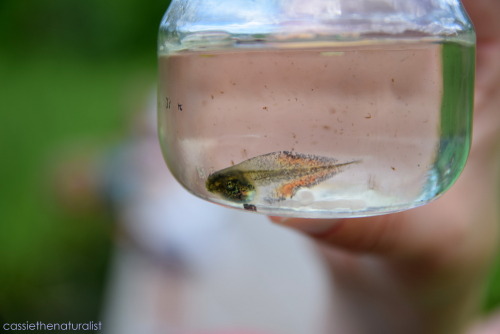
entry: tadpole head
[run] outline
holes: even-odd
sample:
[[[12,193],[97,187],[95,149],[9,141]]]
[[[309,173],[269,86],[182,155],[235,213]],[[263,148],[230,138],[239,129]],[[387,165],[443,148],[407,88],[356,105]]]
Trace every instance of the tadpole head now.
[[[238,203],[246,203],[252,200],[255,193],[255,188],[249,180],[245,177],[243,172],[239,171],[221,171],[210,175],[206,182],[206,187],[208,191],[219,194],[226,199]]]

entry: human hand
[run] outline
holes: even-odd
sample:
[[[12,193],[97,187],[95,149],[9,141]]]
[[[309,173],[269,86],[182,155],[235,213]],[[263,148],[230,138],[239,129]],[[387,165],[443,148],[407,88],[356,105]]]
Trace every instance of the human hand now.
[[[477,318],[486,277],[497,249],[499,214],[498,210],[500,182],[499,174],[500,150],[500,11],[500,2],[496,0],[463,0],[475,26],[478,39],[477,48],[477,67],[473,142],[467,166],[456,184],[438,200],[425,206],[396,214],[363,218],[333,220],[329,219],[299,219],[272,217],[273,222],[301,231],[312,237],[320,248],[332,273],[335,298],[331,333],[464,333]]]

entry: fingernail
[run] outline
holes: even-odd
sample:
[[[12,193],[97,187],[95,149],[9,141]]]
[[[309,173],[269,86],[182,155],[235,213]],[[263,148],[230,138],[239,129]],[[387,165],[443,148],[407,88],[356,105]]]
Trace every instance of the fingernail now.
[[[302,232],[312,236],[317,237],[331,232],[339,222],[344,219],[303,219],[280,217],[276,218],[282,218],[281,220],[277,220],[271,219],[276,223],[282,226],[288,227]]]

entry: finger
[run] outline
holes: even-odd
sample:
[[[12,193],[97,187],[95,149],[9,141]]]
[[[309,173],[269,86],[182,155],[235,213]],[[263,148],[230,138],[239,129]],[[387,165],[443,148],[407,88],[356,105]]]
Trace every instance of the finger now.
[[[489,260],[487,254],[493,253],[491,248],[496,247],[497,231],[496,187],[491,187],[499,179],[487,177],[494,175],[492,163],[485,166],[479,161],[471,161],[467,166],[462,176],[452,188],[439,199],[424,206],[399,213],[362,218],[330,219],[270,218],[277,224],[297,230],[326,245],[351,252],[366,254],[381,255],[389,259],[400,260],[430,261],[437,264],[447,262],[450,266],[454,263],[480,265],[477,259]]]
[[[463,3],[474,25],[477,37],[477,58],[475,106],[475,121],[479,123],[481,138],[476,138],[475,142],[482,142],[484,140],[490,140],[498,130],[498,124],[500,124],[500,115],[497,111],[500,100],[499,94],[500,66],[498,59],[500,52],[500,21],[498,18],[500,15],[500,1],[496,0],[463,0]],[[477,128],[474,133],[478,133]]]
[[[500,12],[500,1],[496,0],[462,0],[463,3],[475,27],[475,28],[479,44],[492,42],[500,39],[499,31],[500,33],[500,20],[497,19]]]
[[[352,252],[386,255],[390,255],[401,254],[403,251],[408,254],[412,252],[409,248],[401,250],[400,239],[411,232],[403,217],[403,213],[395,214],[361,218],[339,219],[315,219],[287,218],[283,219],[273,218],[271,220],[278,224],[304,233],[317,241],[342,249]]]

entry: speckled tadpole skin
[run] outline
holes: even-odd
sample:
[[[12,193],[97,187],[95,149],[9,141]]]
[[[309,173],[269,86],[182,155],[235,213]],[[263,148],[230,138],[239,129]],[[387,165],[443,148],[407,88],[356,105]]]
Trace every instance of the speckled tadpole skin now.
[[[359,160],[342,163],[338,163],[336,159],[326,157],[282,151],[262,155],[248,159],[236,165],[218,171],[210,175],[206,182],[207,191],[218,194],[228,200],[239,203],[250,203],[260,187],[273,185],[273,189],[267,196],[268,201],[283,200],[292,198],[300,188],[311,187],[330,178],[341,171],[343,167],[355,163],[359,163]]]

